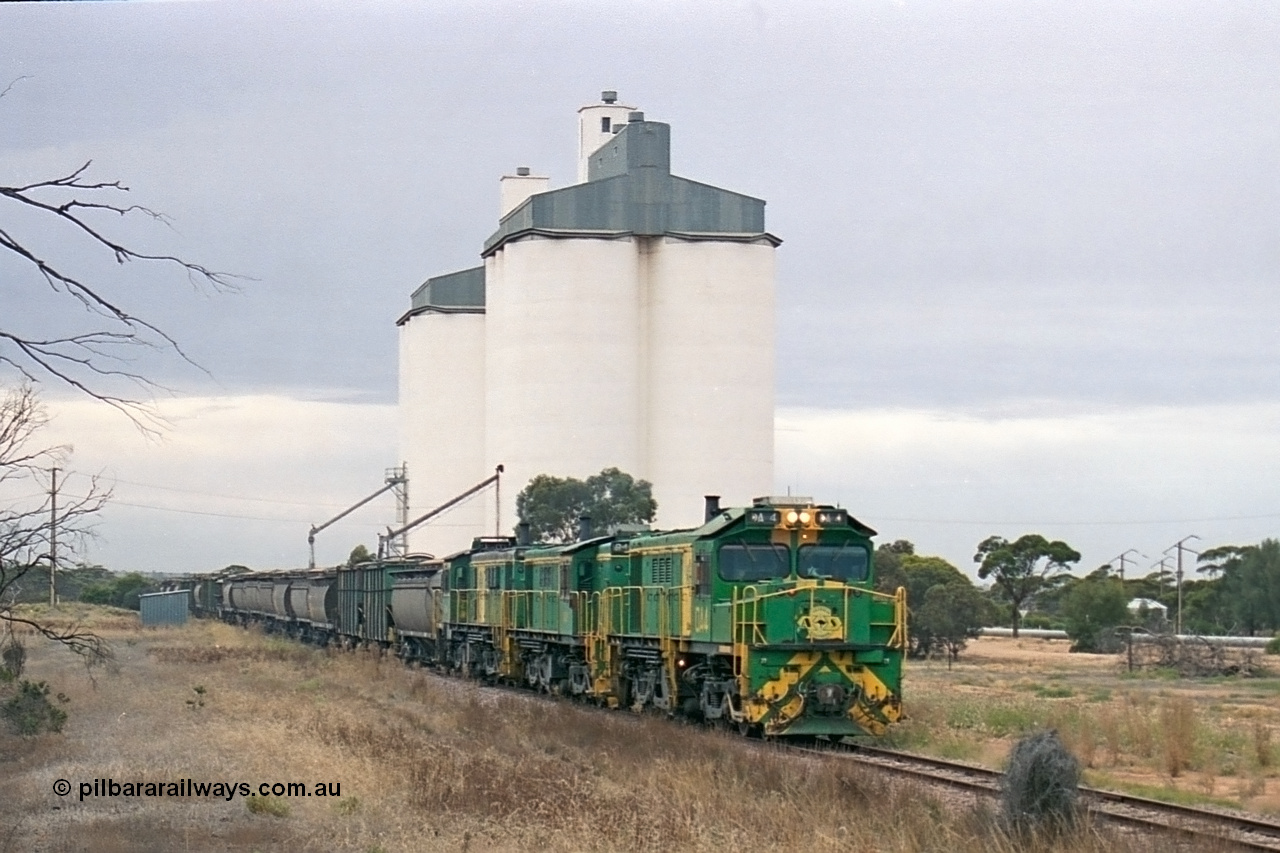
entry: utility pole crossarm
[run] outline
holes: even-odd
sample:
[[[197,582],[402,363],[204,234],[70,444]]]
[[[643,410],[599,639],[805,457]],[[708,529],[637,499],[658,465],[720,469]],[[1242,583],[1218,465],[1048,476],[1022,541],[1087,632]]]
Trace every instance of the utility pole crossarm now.
[[[1107,562],[1114,562],[1118,561],[1120,565],[1119,578],[1123,582],[1125,578],[1126,561],[1131,553],[1147,560],[1147,556],[1139,551],[1135,548],[1130,548],[1113,558]]]

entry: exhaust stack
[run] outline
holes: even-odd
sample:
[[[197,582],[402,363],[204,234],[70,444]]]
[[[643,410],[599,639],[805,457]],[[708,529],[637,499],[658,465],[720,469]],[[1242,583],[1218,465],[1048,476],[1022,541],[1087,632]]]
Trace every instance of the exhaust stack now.
[[[720,495],[704,495],[705,506],[704,523],[712,520],[721,512],[720,499]]]

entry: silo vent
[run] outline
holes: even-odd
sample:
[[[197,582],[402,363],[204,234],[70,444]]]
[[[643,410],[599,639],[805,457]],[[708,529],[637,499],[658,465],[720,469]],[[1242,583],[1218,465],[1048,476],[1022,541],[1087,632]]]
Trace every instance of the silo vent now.
[[[601,94],[602,101],[607,104],[614,104],[617,100],[617,92],[614,90],[604,90]]]
[[[634,123],[642,122],[645,120],[643,111],[633,111],[628,114],[628,123]]]
[[[522,177],[529,176],[531,172],[530,167],[525,166],[521,166],[516,168],[516,175]]]

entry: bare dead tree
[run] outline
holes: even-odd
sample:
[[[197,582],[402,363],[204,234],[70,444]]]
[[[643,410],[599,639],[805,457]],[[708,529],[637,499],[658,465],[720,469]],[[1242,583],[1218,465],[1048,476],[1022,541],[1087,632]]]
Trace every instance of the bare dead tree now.
[[[163,251],[148,251],[128,244],[119,221],[138,219],[168,225],[162,213],[128,200],[129,188],[119,181],[94,178],[89,161],[56,177],[33,180],[0,178],[0,261],[7,304],[41,301],[41,311],[0,313],[0,497],[0,626],[12,641],[14,628],[20,626],[57,642],[97,663],[111,654],[101,638],[77,626],[61,628],[16,614],[12,605],[21,581],[31,573],[50,570],[50,500],[40,482],[46,470],[63,459],[70,448],[40,446],[37,436],[46,418],[33,386],[44,381],[68,387],[123,412],[144,432],[156,434],[164,424],[152,404],[156,392],[164,388],[136,367],[136,356],[147,350],[165,351],[198,368],[172,335],[130,309],[121,293],[121,280],[107,271],[130,264],[166,269],[186,279],[197,291],[236,291],[240,278]],[[110,498],[110,490],[93,479],[80,495],[58,500],[57,534],[60,540],[90,535],[92,520]],[[0,101],[8,96],[20,77],[0,92]]]
[[[56,522],[59,539],[73,541],[91,534],[91,521],[109,500],[111,492],[94,478],[76,495],[61,494],[56,521],[50,515],[51,496],[43,490],[40,480],[47,466],[61,463],[68,450],[62,446],[40,446],[36,436],[48,418],[31,384],[25,382],[0,398],[0,495],[5,499],[0,514],[0,623],[9,642],[14,642],[14,629],[19,626],[56,642],[84,657],[88,665],[110,661],[111,650],[101,637],[77,624],[57,628],[15,612],[13,604],[24,578],[33,573],[48,573],[52,570],[50,540]]]
[[[166,216],[148,207],[123,200],[130,188],[120,182],[90,178],[91,160],[55,178],[0,185],[0,252],[27,273],[8,280],[7,287],[42,287],[67,300],[67,311],[44,312],[32,328],[20,328],[12,316],[0,319],[0,361],[30,383],[51,379],[123,411],[141,427],[153,422],[154,411],[145,403],[161,386],[128,365],[137,348],[167,350],[198,369],[173,337],[153,323],[130,311],[113,290],[104,272],[93,278],[37,246],[52,242],[61,258],[72,252],[94,252],[118,265],[137,263],[168,267],[186,278],[196,290],[237,291],[240,276],[218,271],[171,254],[146,252],[126,245],[107,231],[108,221],[137,216],[168,225]],[[88,314],[90,330],[70,320],[77,314]],[[13,82],[0,93],[0,100],[13,88]]]
[[[17,236],[0,209],[0,248],[19,259],[31,274],[33,282],[39,282],[96,317],[103,329],[36,334],[0,326],[0,363],[6,363],[31,382],[52,378],[137,418],[143,407],[139,400],[114,391],[104,380],[122,379],[148,392],[157,386],[152,380],[129,368],[122,352],[129,347],[166,348],[194,366],[177,341],[156,325],[130,312],[101,286],[57,262]],[[110,237],[91,215],[124,217],[136,213],[165,223],[164,215],[142,205],[118,203],[103,196],[130,192],[120,181],[96,181],[85,178],[92,162],[88,162],[61,177],[13,186],[0,185],[0,200],[43,215],[48,225],[64,228],[68,237],[104,251],[118,264],[147,262],[171,265],[182,272],[194,287],[223,291],[237,289],[236,277],[172,255],[139,252]]]

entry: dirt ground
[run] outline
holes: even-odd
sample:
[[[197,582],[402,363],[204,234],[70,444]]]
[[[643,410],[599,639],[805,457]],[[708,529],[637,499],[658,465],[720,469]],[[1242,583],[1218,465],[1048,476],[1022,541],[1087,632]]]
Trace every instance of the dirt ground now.
[[[1185,679],[1161,670],[1128,672],[1124,655],[1071,654],[1067,640],[980,638],[972,642],[950,669],[944,661],[908,662],[905,677],[905,703],[910,720],[896,736],[908,747],[1000,767],[1017,737],[1038,726],[1056,727],[1086,767],[1085,782],[1183,802],[1217,803],[1269,814],[1280,814],[1280,755],[1272,741],[1280,739],[1280,658],[1257,657],[1264,668],[1259,676]]]
[[[27,677],[47,681],[70,716],[62,733],[23,739],[0,731],[0,853],[265,850],[387,852],[431,850],[716,850],[749,844],[774,850],[1003,851],[1023,850],[994,835],[982,815],[951,814],[927,793],[900,790],[840,768],[798,768],[783,754],[758,753],[699,728],[620,713],[602,714],[491,690],[405,668],[394,659],[313,649],[218,623],[195,623],[182,629],[142,631],[118,613],[101,623],[117,654],[111,672],[88,673],[72,654],[29,637]],[[1147,786],[1173,798],[1183,796],[1266,811],[1280,808],[1269,734],[1280,722],[1280,679],[1227,679],[1199,682],[1128,676],[1113,657],[1069,655],[1063,642],[992,640],[976,641],[953,668],[934,661],[908,664],[906,698],[909,719],[893,735],[905,747],[999,766],[1019,735],[1047,725],[1058,727],[1098,784]],[[79,797],[81,786],[104,781],[246,783],[254,793],[262,783],[340,784],[341,796]],[[1162,846],[1090,836],[1054,851],[1155,850]],[[1167,749],[1165,728],[1190,742],[1187,750]],[[71,784],[66,796],[54,790],[59,779]]]

